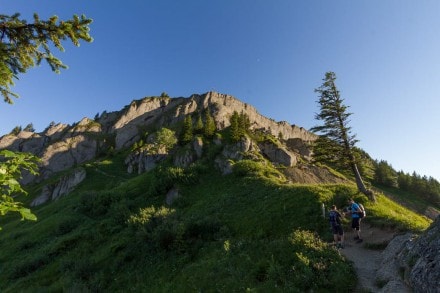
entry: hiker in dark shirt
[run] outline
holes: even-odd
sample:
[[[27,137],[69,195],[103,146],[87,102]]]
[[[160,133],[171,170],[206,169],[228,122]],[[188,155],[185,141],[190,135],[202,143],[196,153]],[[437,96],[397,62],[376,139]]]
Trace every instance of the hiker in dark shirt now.
[[[330,222],[333,235],[335,244],[337,248],[344,248],[344,232],[342,226],[342,220],[341,222],[342,217],[341,213],[338,211],[336,205],[332,205],[331,209],[329,213],[329,220]]]
[[[360,233],[361,232],[360,227],[361,218],[359,214],[362,211],[357,203],[355,203],[353,199],[349,199],[348,204],[349,202],[349,211],[351,215],[352,221],[352,222],[351,226],[355,234],[354,240],[358,243],[362,242],[363,240]]]

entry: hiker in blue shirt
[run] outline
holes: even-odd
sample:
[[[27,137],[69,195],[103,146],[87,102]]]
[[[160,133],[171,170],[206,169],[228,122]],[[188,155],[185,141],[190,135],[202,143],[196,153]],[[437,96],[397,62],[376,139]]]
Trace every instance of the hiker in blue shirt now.
[[[354,200],[350,198],[348,202],[350,204],[349,208],[352,219],[352,224],[351,226],[355,234],[354,241],[355,239],[357,243],[360,243],[364,240],[361,238],[360,231],[361,233],[360,226],[361,218],[359,214],[361,212],[362,212],[358,204],[354,202]]]
[[[335,244],[337,248],[344,248],[344,232],[342,226],[342,222],[341,220],[342,216],[340,212],[337,209],[336,205],[332,205],[331,209],[329,213],[329,220],[330,222],[333,235]]]

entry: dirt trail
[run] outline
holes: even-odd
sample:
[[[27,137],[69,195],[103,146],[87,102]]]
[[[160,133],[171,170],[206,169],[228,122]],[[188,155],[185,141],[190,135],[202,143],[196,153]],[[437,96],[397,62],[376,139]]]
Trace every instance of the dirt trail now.
[[[346,231],[345,236],[345,248],[340,250],[341,254],[353,262],[358,278],[358,283],[355,292],[377,292],[381,290],[376,283],[376,272],[381,263],[383,249],[367,249],[365,246],[369,244],[380,244],[387,243],[396,235],[391,231],[386,231],[369,226],[367,223],[363,222],[361,225],[361,235],[363,239],[363,243],[358,243],[353,239],[355,235],[352,231]]]

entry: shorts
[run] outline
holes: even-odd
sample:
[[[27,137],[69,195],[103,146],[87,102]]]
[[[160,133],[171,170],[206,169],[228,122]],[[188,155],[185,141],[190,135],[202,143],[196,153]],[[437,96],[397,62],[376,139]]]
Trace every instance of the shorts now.
[[[352,226],[351,226],[353,229],[360,230],[360,220],[362,219],[358,218],[352,218]]]
[[[332,230],[334,235],[341,235],[341,237],[344,233],[341,225],[332,225]]]

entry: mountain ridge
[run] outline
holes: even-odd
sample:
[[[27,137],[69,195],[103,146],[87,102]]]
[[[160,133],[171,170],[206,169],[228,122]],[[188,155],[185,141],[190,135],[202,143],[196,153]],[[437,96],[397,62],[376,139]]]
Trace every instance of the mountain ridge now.
[[[252,106],[243,102],[232,96],[215,92],[209,92],[201,95],[194,94],[187,98],[171,98],[167,96],[155,97],[147,97],[139,100],[135,100],[118,111],[109,112],[105,111],[94,119],[85,117],[80,121],[71,125],[59,123],[51,125],[42,132],[38,133],[34,132],[22,131],[16,135],[8,134],[0,137],[0,149],[9,149],[13,151],[29,152],[40,157],[42,161],[40,168],[40,179],[46,179],[53,174],[84,163],[110,151],[118,151],[131,146],[141,138],[143,132],[150,128],[168,127],[175,128],[182,122],[185,116],[190,115],[200,114],[204,111],[209,110],[214,119],[217,130],[221,130],[229,126],[229,119],[233,112],[245,113],[250,119],[250,129],[275,136],[281,136],[290,147],[296,147],[305,157],[309,156],[310,152],[305,145],[317,137],[303,128],[295,125],[291,125],[284,121],[278,122],[262,115]],[[23,183],[27,184],[33,180],[33,176],[25,176]]]

